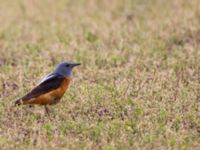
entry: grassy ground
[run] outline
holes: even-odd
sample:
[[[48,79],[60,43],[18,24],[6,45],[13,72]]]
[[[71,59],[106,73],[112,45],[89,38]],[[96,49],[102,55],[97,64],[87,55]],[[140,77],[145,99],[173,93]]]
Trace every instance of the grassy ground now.
[[[49,0],[38,1],[34,0],[9,0],[5,1],[1,0],[0,5],[0,149],[103,149],[107,150],[118,149],[199,149],[200,145],[200,0],[195,0],[94,0],[61,0],[57,1]],[[51,72],[55,66],[64,60],[69,60],[83,63],[80,67],[75,69],[73,83],[59,104],[51,107],[51,118],[44,116],[44,108],[39,106],[31,108],[25,106],[13,107],[13,102],[32,88],[45,75]]]

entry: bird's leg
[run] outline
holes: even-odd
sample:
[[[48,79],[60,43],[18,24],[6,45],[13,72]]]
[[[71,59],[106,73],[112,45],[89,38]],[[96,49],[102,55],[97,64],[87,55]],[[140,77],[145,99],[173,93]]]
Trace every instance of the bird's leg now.
[[[49,107],[48,109],[47,105],[43,106],[45,107],[45,111],[48,116],[49,116]]]

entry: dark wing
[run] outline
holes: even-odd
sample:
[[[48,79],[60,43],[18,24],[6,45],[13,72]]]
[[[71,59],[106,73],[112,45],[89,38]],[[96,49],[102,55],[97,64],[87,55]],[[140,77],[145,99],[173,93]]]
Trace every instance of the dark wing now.
[[[47,79],[42,82],[31,91],[21,98],[16,101],[15,103],[16,105],[21,103],[22,101],[31,100],[29,99],[34,98],[46,93],[47,93],[53,90],[58,88],[62,83],[64,79],[64,77],[60,75],[56,74],[53,74],[48,77],[47,78]]]

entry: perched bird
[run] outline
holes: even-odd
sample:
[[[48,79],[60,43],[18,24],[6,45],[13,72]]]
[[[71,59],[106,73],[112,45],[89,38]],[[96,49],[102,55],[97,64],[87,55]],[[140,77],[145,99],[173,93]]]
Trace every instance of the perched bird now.
[[[49,114],[49,112],[48,105],[52,105],[58,103],[64,94],[67,89],[72,78],[72,69],[76,66],[80,65],[80,63],[64,62],[60,64],[59,64],[53,72],[40,81],[40,83],[28,93],[24,96],[16,100],[15,105],[26,104],[35,104],[44,105],[46,113]]]

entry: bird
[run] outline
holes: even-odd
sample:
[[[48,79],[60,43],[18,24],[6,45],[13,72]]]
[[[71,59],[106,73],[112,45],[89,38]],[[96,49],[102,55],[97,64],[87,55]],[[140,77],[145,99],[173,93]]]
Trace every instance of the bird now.
[[[71,80],[72,80],[72,69],[75,67],[80,65],[80,63],[66,62],[68,61],[64,62],[63,62],[58,65],[57,66],[53,72],[43,78],[32,90],[22,97],[16,100],[15,102],[15,106],[18,105],[24,104],[35,105],[33,104],[43,105],[45,109],[46,114],[50,115],[49,114],[49,110],[48,106],[51,105],[57,104],[63,96],[68,88]]]

